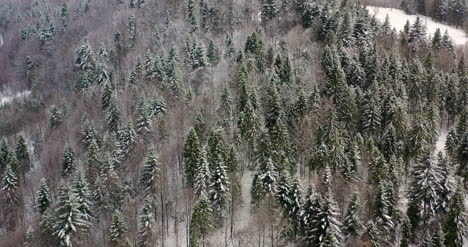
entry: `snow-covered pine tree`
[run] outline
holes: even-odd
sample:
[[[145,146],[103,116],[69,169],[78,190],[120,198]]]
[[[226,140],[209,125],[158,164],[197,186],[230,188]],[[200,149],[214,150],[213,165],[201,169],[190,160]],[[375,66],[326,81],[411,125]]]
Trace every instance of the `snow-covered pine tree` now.
[[[194,0],[188,0],[187,6],[188,10],[188,20],[190,27],[190,32],[195,32],[198,30],[198,26],[195,14],[195,5]]]
[[[315,237],[314,243],[318,246],[336,247],[341,246],[342,235],[341,232],[341,223],[338,218],[338,211],[336,203],[333,198],[330,189],[326,194],[319,213],[312,223],[314,228],[313,231],[314,239]]]
[[[78,209],[82,215],[80,217],[90,223],[91,223],[93,219],[92,214],[93,216],[93,207],[94,203],[91,191],[89,187],[90,186],[84,174],[80,170],[76,175],[75,181],[73,185],[72,192],[76,197],[78,205]]]
[[[190,233],[190,246],[196,247],[201,246],[205,246],[205,237],[209,229],[213,228],[212,215],[212,211],[209,200],[207,199],[206,195],[202,194],[197,200],[194,207],[191,220],[189,229]],[[201,244],[199,243],[201,239]]]
[[[113,92],[112,85],[110,82],[106,82],[108,83],[105,83],[102,90],[101,99],[101,105],[103,110],[107,110],[108,106],[109,107],[112,97]]]
[[[317,223],[321,214],[322,205],[323,201],[321,196],[319,194],[315,193],[314,188],[310,187],[304,203],[300,212],[301,230],[302,233],[305,238],[305,240],[310,246],[314,246],[316,242],[316,237],[315,232],[317,228]]]
[[[211,183],[210,187],[209,196],[211,202],[213,206],[213,210],[215,221],[218,223],[222,222],[224,215],[224,211],[230,199],[229,181],[224,163],[222,160],[221,153],[215,154],[216,158],[211,158],[218,161],[210,165],[211,175]]]
[[[153,240],[155,221],[155,215],[153,214],[154,210],[153,206],[153,202],[148,196],[145,200],[144,205],[141,212],[139,217],[138,234],[138,247],[147,247],[152,246]]]
[[[402,235],[400,242],[400,247],[409,247],[410,243],[411,243],[413,238],[411,222],[410,221],[407,217],[403,217],[405,218],[402,220],[401,228],[400,226],[401,232],[401,237]]]
[[[410,187],[408,216],[414,229],[416,229],[422,220],[423,225],[427,226],[431,221],[436,212],[439,199],[437,192],[441,186],[441,176],[439,168],[429,155],[426,156],[414,166],[412,176],[413,180]]]
[[[60,125],[63,121],[63,117],[64,117],[62,112],[58,107],[54,106],[53,105],[50,111],[50,125],[53,129],[54,128]]]
[[[68,18],[70,11],[70,10],[66,2],[64,2],[60,10],[61,24],[61,30],[63,33],[68,26]]]
[[[52,202],[51,193],[46,181],[45,177],[40,180],[40,187],[37,196],[36,208],[39,213],[41,215],[45,213],[45,212],[50,206]]]
[[[115,247],[123,247],[125,243],[126,239],[126,235],[128,228],[127,224],[126,224],[123,216],[119,210],[115,210],[112,216],[112,219],[110,227],[110,239],[112,243],[113,243]]]
[[[278,11],[276,0],[262,0],[262,15],[265,20],[268,21],[272,19],[277,15]]]
[[[152,125],[152,114],[151,107],[146,99],[147,98],[142,98],[139,103],[138,110],[138,117],[136,121],[136,131],[138,134],[142,134],[148,132],[150,129]]]
[[[463,238],[467,235],[466,230],[468,226],[468,221],[465,210],[464,193],[461,181],[460,183],[459,181],[457,189],[450,201],[449,210],[445,224],[444,228],[445,234],[445,242],[446,246],[453,247],[463,247]]]
[[[118,144],[120,153],[121,156],[125,156],[129,154],[132,150],[135,144],[136,140],[136,132],[133,127],[130,121],[127,125],[120,129],[117,133],[117,137],[119,145]]]
[[[26,141],[26,140],[23,135],[20,135],[16,146],[15,149],[15,153],[16,157],[19,167],[19,169],[23,175],[29,171],[31,167],[31,163],[28,148]]]
[[[439,212],[448,212],[449,202],[452,195],[455,190],[452,168],[449,162],[442,152],[438,152],[438,166],[440,169],[440,174],[441,178],[440,182],[440,186],[436,192],[437,192],[439,199],[437,206]]]
[[[116,133],[118,131],[120,122],[120,113],[117,106],[117,100],[115,96],[112,96],[112,97],[109,103],[107,110],[106,120],[109,131],[110,132]]]
[[[380,180],[377,194],[375,203],[376,207],[375,217],[375,222],[377,225],[379,230],[386,235],[390,233],[394,228],[394,223],[391,216],[390,211],[391,203],[386,192],[386,186],[391,186],[384,180]]]
[[[56,211],[56,215],[53,226],[54,235],[58,237],[63,245],[67,247],[73,247],[74,235],[85,232],[91,225],[88,219],[88,215],[83,214],[80,210],[80,204],[79,200],[77,196],[73,191],[68,184],[63,184],[59,190],[58,205]]]
[[[199,162],[199,164],[197,164],[196,171],[194,175],[194,177],[193,186],[195,191],[198,196],[199,197],[203,195],[208,196],[209,189],[211,178],[211,173],[207,159],[207,157],[206,150],[203,148]]]
[[[130,13],[128,19],[128,28],[129,44],[131,48],[134,48],[136,46],[137,38],[137,23],[135,15],[132,13]]]
[[[69,144],[68,143],[65,147],[62,160],[62,176],[67,176],[72,173],[75,169],[75,154],[73,150],[73,147]]]
[[[159,167],[158,158],[154,150],[152,148],[148,153],[145,160],[140,178],[140,183],[145,191],[149,194],[153,194],[156,192],[157,182],[158,177],[160,168]]]
[[[361,232],[363,225],[360,218],[360,207],[361,207],[358,193],[356,192],[355,192],[352,197],[348,205],[346,213],[344,218],[343,225],[343,233],[345,233],[348,237],[351,236],[358,236]]]
[[[187,183],[189,186],[193,186],[196,172],[201,162],[202,154],[202,147],[199,140],[197,132],[193,127],[189,131],[187,138],[184,145],[183,154],[185,173],[187,177]]]
[[[15,192],[19,185],[19,183],[17,175],[14,171],[10,163],[8,163],[5,168],[2,179],[2,184],[1,191],[5,191],[5,197],[4,195],[5,200],[9,202],[9,203],[13,203],[15,198]]]
[[[214,67],[219,63],[220,59],[219,51],[212,40],[210,40],[207,51],[207,54],[208,62]]]

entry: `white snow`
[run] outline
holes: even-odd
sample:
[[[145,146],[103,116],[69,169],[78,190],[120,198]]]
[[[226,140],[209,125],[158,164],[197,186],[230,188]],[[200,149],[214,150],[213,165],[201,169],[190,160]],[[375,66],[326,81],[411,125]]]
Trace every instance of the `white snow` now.
[[[445,153],[445,144],[447,137],[448,131],[446,129],[442,129],[444,130],[441,130],[438,140],[436,144],[435,150],[434,153],[436,155],[440,152]]]
[[[385,20],[387,15],[389,16],[390,24],[398,31],[403,31],[405,25],[408,20],[412,25],[418,16],[421,18],[426,27],[426,31],[428,36],[433,35],[437,28],[440,28],[441,32],[443,33],[447,30],[455,45],[466,45],[468,42],[468,37],[466,33],[462,30],[451,26],[436,22],[429,17],[424,16],[420,15],[409,15],[398,9],[377,7],[371,6],[367,6],[368,11],[373,15],[375,14],[377,20],[383,23]]]
[[[29,96],[31,93],[31,91],[30,90],[26,90],[18,92],[15,93],[8,89],[1,92],[0,93],[0,106],[2,106],[11,103],[13,100],[18,99],[22,100]]]

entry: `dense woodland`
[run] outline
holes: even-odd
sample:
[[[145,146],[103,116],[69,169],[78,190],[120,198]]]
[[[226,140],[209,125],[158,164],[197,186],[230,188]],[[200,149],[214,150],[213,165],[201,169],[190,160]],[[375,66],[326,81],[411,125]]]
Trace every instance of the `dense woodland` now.
[[[327,247],[350,246],[390,246],[461,247],[467,244],[468,134],[468,68],[463,48],[455,47],[444,29],[428,35],[421,20],[407,24],[403,32],[395,32],[388,21],[380,24],[359,2],[349,0],[91,0],[0,0],[0,31],[5,43],[0,49],[0,83],[4,89],[31,90],[31,95],[0,106],[0,246],[140,246],[260,246],[313,246]],[[454,7],[441,21],[460,26],[467,14]],[[439,0],[440,4],[462,4],[467,2]],[[433,4],[432,10],[439,13],[441,6]]]

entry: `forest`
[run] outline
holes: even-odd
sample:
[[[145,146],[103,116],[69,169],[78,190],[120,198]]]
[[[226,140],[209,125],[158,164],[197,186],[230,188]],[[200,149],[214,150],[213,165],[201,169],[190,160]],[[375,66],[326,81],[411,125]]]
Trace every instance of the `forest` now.
[[[428,33],[422,19],[407,23],[403,31],[396,31],[388,18],[383,22],[378,21],[363,4],[383,6],[376,0],[0,0],[0,247],[7,247],[102,247],[218,247],[303,247],[391,247],[462,247],[468,245],[468,46],[455,45],[446,29]],[[429,16],[442,23],[468,30],[468,2],[464,0],[403,0],[386,2],[409,12]]]

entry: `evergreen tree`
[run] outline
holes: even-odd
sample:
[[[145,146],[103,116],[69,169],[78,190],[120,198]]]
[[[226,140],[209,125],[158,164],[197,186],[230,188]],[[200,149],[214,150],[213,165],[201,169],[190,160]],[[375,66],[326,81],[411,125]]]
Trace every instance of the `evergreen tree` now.
[[[218,48],[217,48],[212,40],[210,40],[208,48],[207,53],[208,60],[211,65],[215,66],[219,63],[220,57]]]
[[[135,15],[132,13],[130,13],[128,19],[128,27],[129,43],[131,48],[134,48],[136,44],[137,40],[137,24]]]
[[[309,188],[308,194],[306,198],[305,202],[302,207],[300,215],[301,219],[302,231],[306,239],[306,241],[310,246],[314,246],[316,242],[316,237],[315,232],[317,228],[317,224],[319,220],[319,216],[321,215],[322,203],[322,199],[319,195],[314,192],[313,188]]]
[[[5,192],[5,200],[11,203],[13,203],[15,199],[15,192],[19,185],[19,182],[17,176],[12,167],[11,164],[7,164],[3,174],[2,181],[2,185],[1,190]]]
[[[468,130],[463,136],[459,145],[457,152],[457,162],[459,163],[458,172],[461,175],[465,182],[465,185],[468,181]]]
[[[37,197],[36,208],[42,216],[45,212],[50,206],[52,202],[51,194],[45,178],[40,179],[40,188],[37,194]]]
[[[401,226],[401,234],[402,236],[400,242],[400,247],[409,247],[411,243],[413,238],[411,222],[410,221],[408,218],[405,218]]]
[[[19,169],[23,175],[29,171],[31,167],[31,163],[28,149],[25,138],[21,135],[20,134],[15,150],[16,157],[19,167]]]
[[[206,155],[206,151],[207,150],[203,149],[200,159],[199,164],[197,164],[197,168],[196,173],[194,177],[193,185],[196,193],[199,197],[203,195],[207,196],[209,191],[209,187],[211,179],[211,174],[209,166]]]
[[[315,238],[314,243],[318,246],[336,247],[340,246],[342,237],[340,228],[341,224],[338,218],[337,206],[331,195],[331,191],[328,191],[320,210],[315,221],[311,223],[315,226],[313,231]]]
[[[73,150],[72,146],[67,144],[65,147],[65,148],[62,161],[62,176],[66,176],[72,173],[75,169],[75,154]]]
[[[224,215],[224,211],[230,199],[229,185],[229,181],[227,175],[225,166],[223,162],[217,163],[210,169],[212,172],[212,181],[210,186],[209,197],[212,204],[214,215],[217,222],[221,222]]]
[[[80,203],[77,194],[71,189],[69,185],[65,184],[60,188],[58,200],[58,206],[56,210],[56,216],[53,227],[54,229],[54,235],[58,237],[63,245],[69,247],[73,246],[73,239],[75,235],[83,232],[87,230],[91,225],[89,221],[88,222],[89,215],[84,214],[80,209]]]
[[[197,200],[194,207],[190,224],[190,246],[196,247],[199,246],[205,246],[205,237],[208,231],[213,227],[212,216],[212,211],[210,207],[210,204],[208,200],[205,195],[201,195]],[[203,242],[200,245],[200,239]]]
[[[261,11],[263,18],[267,21],[272,19],[277,15],[278,11],[277,7],[276,0],[262,0],[262,13]]]
[[[153,230],[155,223],[155,215],[152,213],[154,212],[152,199],[146,198],[141,212],[139,217],[138,236],[138,247],[147,247],[152,246],[153,240]]]
[[[136,121],[136,131],[138,134],[142,134],[148,132],[150,129],[152,125],[152,114],[151,107],[148,102],[145,98],[142,98],[142,99],[139,104],[138,111],[138,117]]]
[[[147,155],[143,168],[140,178],[140,183],[143,187],[145,191],[149,193],[153,193],[157,192],[155,190],[157,185],[157,181],[159,174],[159,170],[158,158],[154,150],[150,150]]]
[[[451,199],[448,213],[447,218],[444,229],[445,233],[445,245],[448,247],[463,247],[463,237],[466,236],[467,223],[467,219],[465,209],[463,190],[460,182],[457,190],[454,195]]]
[[[101,101],[102,109],[106,111],[109,106],[113,97],[112,96],[113,93],[112,84],[108,82],[109,83],[105,83],[103,89],[102,88]]]
[[[390,209],[391,205],[389,204],[391,203],[385,190],[385,186],[390,186],[384,182],[386,181],[380,181],[375,205],[376,205],[376,219],[375,221],[378,226],[378,227],[383,233],[388,234],[394,229],[394,224],[392,220]]]
[[[416,215],[410,214],[407,216],[411,219],[411,224],[415,229],[422,219],[424,226],[427,226],[435,214],[438,205],[439,197],[435,191],[439,191],[441,179],[438,166],[434,162],[429,156],[426,156],[414,167],[412,176],[413,180],[411,186],[409,197],[410,203],[409,201],[410,207],[416,207]],[[414,211],[408,210],[409,213]]]
[[[355,192],[348,205],[347,211],[345,217],[344,216],[343,229],[343,233],[345,233],[350,236],[358,236],[363,226],[359,216],[360,202],[359,198],[358,193]]]
[[[190,32],[194,32],[197,31],[198,27],[198,26],[195,14],[195,7],[194,0],[188,0],[188,19],[190,27]]]
[[[196,172],[199,167],[200,162],[202,158],[202,150],[196,130],[192,128],[189,132],[186,141],[184,145],[183,155],[185,171],[187,178],[187,182],[189,186],[193,186],[194,181]]]
[[[112,216],[112,219],[110,227],[110,239],[113,244],[117,247],[124,246],[125,240],[125,236],[127,232],[128,228],[122,215],[119,210],[115,210]]]
[[[54,128],[60,125],[63,121],[63,114],[61,110],[55,106],[52,106],[51,110],[50,111],[50,125],[53,129]]]
[[[70,10],[66,2],[64,2],[60,11],[61,20],[62,24],[61,30],[63,33],[68,26],[68,18]]]
[[[232,57],[236,52],[235,49],[234,44],[232,38],[232,36],[228,34],[225,39],[225,52],[224,56],[228,58]]]
[[[106,119],[108,127],[110,132],[117,132],[119,127],[120,121],[120,113],[117,107],[117,99],[114,97],[112,97],[110,101],[109,105],[107,109],[107,114]]]
[[[438,211],[444,212],[448,212],[449,201],[455,189],[454,187],[453,174],[451,167],[447,159],[443,156],[442,152],[438,152],[438,165],[440,169],[440,173],[441,177],[440,186],[437,191],[436,191],[439,197],[438,207]]]
[[[93,220],[92,216],[93,202],[92,193],[89,187],[90,186],[86,178],[83,173],[79,172],[78,172],[76,176],[75,181],[73,185],[72,191],[76,197],[78,205],[78,209],[81,213],[81,217],[88,222],[90,222]]]

